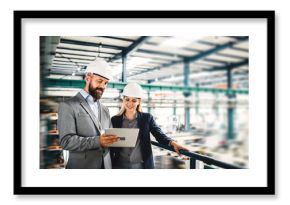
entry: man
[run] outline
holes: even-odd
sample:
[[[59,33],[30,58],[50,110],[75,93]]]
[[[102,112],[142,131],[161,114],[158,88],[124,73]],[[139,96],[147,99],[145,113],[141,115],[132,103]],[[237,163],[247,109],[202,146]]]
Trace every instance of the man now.
[[[111,127],[111,122],[108,108],[101,104],[99,101],[103,93],[112,74],[111,69],[107,62],[101,59],[97,59],[88,65],[85,73],[85,87],[77,95],[66,101],[60,104],[59,109],[58,125],[60,140],[60,144],[64,150],[68,150],[69,155],[66,166],[67,169],[88,169],[111,168],[111,161],[108,146],[120,139],[114,135],[107,135],[103,134],[103,129]]]

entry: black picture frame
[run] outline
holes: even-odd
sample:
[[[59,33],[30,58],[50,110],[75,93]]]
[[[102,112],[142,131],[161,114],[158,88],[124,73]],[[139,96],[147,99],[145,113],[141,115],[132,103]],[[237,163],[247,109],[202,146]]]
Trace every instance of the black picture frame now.
[[[14,195],[45,195],[49,194],[60,195],[116,195],[202,195],[216,195],[220,194],[227,195],[271,195],[275,194],[275,11],[14,11]],[[263,187],[170,187],[24,187],[22,184],[22,161],[21,159],[22,151],[21,147],[22,143],[22,136],[21,129],[23,125],[22,119],[21,100],[23,96],[21,92],[23,71],[21,66],[22,58],[21,48],[22,30],[22,20],[31,18],[45,19],[50,18],[75,18],[79,19],[94,18],[126,18],[130,19],[163,18],[183,18],[228,19],[242,19],[246,18],[263,19],[267,20],[267,80],[268,84],[267,91],[267,180],[267,186]]]

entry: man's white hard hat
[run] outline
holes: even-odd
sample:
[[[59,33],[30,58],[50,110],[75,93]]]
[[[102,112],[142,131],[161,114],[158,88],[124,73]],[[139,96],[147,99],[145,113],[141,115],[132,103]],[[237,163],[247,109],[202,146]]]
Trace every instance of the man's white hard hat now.
[[[124,88],[122,95],[125,96],[137,98],[143,98],[143,90],[139,84],[134,82],[131,82],[127,84]]]
[[[85,73],[89,73],[90,72],[97,75],[101,76],[109,80],[112,78],[112,69],[106,61],[100,58],[97,58],[88,65],[86,69]]]

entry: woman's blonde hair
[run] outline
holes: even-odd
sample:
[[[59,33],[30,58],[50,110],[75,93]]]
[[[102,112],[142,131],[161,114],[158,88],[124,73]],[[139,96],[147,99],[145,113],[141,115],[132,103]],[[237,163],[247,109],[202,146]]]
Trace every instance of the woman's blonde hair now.
[[[121,108],[117,115],[118,116],[120,116],[124,114],[125,113],[125,109],[124,102],[125,97],[124,96]],[[141,98],[138,98],[139,102],[139,104],[136,109],[138,112],[142,112],[142,102]]]

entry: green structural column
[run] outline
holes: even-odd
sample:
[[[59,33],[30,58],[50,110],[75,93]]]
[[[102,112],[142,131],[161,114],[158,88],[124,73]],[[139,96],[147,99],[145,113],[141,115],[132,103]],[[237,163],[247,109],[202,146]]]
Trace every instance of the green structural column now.
[[[198,114],[199,112],[199,92],[196,92],[195,95],[195,99],[196,97],[195,102],[196,100],[195,109],[195,113]],[[199,86],[199,83],[196,83],[196,87],[198,90]]]
[[[122,82],[127,82],[127,56],[126,55],[122,55]]]
[[[151,101],[150,92],[147,92],[148,100],[147,106],[148,108],[148,113],[151,113]]]
[[[185,107],[185,130],[189,130],[190,128],[190,107]]]
[[[219,94],[217,93],[213,94],[215,95],[215,103],[213,109],[214,112],[217,117],[219,116]]]
[[[228,94],[228,128],[227,139],[230,140],[234,139],[235,137],[234,121],[235,107],[235,103],[234,105],[235,99],[235,94]],[[230,68],[228,69],[227,70],[227,87],[228,89],[232,89],[232,77],[231,68]]]
[[[125,83],[127,82],[127,58],[126,54],[122,53],[122,82]],[[121,97],[121,93],[123,92],[123,89],[121,89],[120,88],[119,93]],[[120,108],[121,110],[121,107]]]
[[[176,103],[177,104],[176,101],[177,100],[174,100],[173,109],[173,115],[176,115],[176,105],[177,107]]]
[[[148,90],[147,94],[148,98],[148,102],[147,105],[148,109],[148,113],[151,113],[152,111],[151,105],[152,107],[151,99],[152,99],[150,95],[150,91]],[[155,81],[153,80],[148,80],[148,84],[150,84]]]
[[[188,60],[184,60],[184,86],[189,86],[189,82],[190,68],[190,62]],[[186,100],[185,105],[185,130],[187,130],[187,132],[190,128],[190,109],[189,104]],[[186,97],[190,96],[192,94],[189,92],[183,92],[183,95]]]

